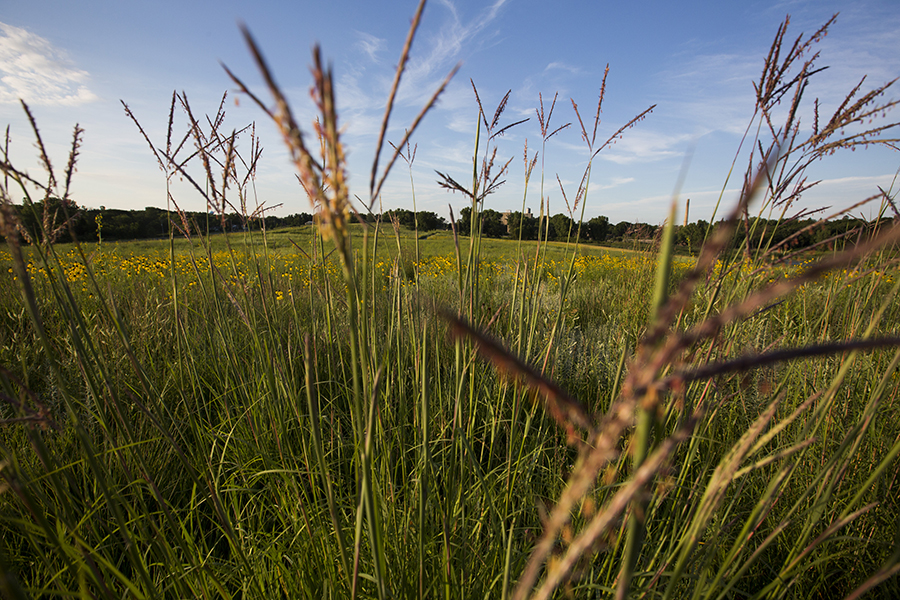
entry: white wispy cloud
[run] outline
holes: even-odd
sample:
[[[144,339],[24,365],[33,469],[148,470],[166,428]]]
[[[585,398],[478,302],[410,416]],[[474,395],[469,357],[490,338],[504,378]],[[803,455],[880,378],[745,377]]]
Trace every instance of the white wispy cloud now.
[[[612,189],[635,181],[635,177],[614,177],[607,183],[593,183],[589,185],[589,192]]]
[[[498,0],[470,15],[464,14],[453,0],[442,0],[438,5],[443,11],[443,18],[434,30],[422,30],[418,33],[414,51],[407,66],[395,103],[389,139],[402,137],[405,123],[415,115],[433,93],[452,66],[494,34],[485,29],[496,20],[501,9],[509,0]],[[352,143],[374,136],[380,127],[385,101],[395,73],[382,56],[386,48],[387,40],[356,30],[354,46],[360,56],[370,59],[374,66],[366,61],[345,64],[337,86],[340,114],[348,136],[345,141]],[[444,121],[452,131],[470,131],[472,126],[472,91],[468,81],[454,81],[442,94],[436,107],[444,113]]]
[[[722,53],[686,56],[678,69],[673,69],[661,74],[661,82],[664,92],[659,101],[659,112],[675,115],[698,134],[720,131],[736,134],[742,134],[752,113],[754,100],[752,82],[759,77],[761,59],[754,54],[743,55]]]
[[[378,53],[385,47],[385,40],[364,32],[357,31],[356,33],[358,37],[355,46],[365,54],[374,62],[378,62]]]
[[[470,18],[464,18],[452,0],[441,0],[440,4],[446,11],[447,15],[441,23],[439,30],[425,39],[428,49],[419,57],[412,57],[406,75],[406,83],[403,92],[411,95],[414,102],[419,103],[422,97],[426,97],[452,66],[466,57],[465,55],[481,48],[486,39],[485,30],[497,19],[501,10],[508,0],[497,0]]]
[[[425,170],[425,175],[430,178],[434,170],[449,171],[467,169],[471,174],[472,154],[472,147],[468,142],[459,140],[450,142],[442,141],[429,143],[429,152],[417,156],[416,165]]]
[[[446,8],[450,16],[443,24],[439,33],[433,38],[431,51],[426,59],[417,66],[421,67],[439,67],[449,60],[457,60],[465,45],[480,33],[496,19],[503,6],[508,0],[497,0],[482,10],[475,17],[468,20],[461,18],[455,3],[451,0],[441,0],[440,4]]]
[[[87,87],[88,73],[75,67],[63,51],[57,48],[47,40],[24,29],[0,22],[0,104],[16,103],[20,99],[35,105],[78,105],[94,101],[99,98]]]
[[[618,164],[642,163],[683,156],[693,137],[685,134],[675,135],[665,134],[661,132],[642,129],[626,131],[621,139],[616,140],[613,145],[603,150],[598,156],[603,159]]]
[[[819,182],[819,186],[840,185],[845,185],[850,184],[858,186],[870,186],[874,189],[877,186],[887,187],[894,181],[896,174],[889,173],[880,175],[866,176],[852,176],[836,178],[823,179]]]
[[[581,74],[582,70],[580,67],[572,65],[562,62],[558,61],[554,61],[549,63],[544,70],[545,73],[550,71],[559,70],[566,71],[572,74],[576,75]]]
[[[338,107],[342,124],[350,136],[360,136],[373,135],[378,132],[380,125],[389,83],[384,81],[380,81],[378,77],[366,73],[350,71],[341,75],[338,81],[337,88]]]

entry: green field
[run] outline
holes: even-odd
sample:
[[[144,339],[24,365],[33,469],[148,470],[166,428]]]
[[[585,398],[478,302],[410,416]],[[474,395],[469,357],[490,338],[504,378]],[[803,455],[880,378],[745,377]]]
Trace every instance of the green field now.
[[[43,188],[4,160],[0,228],[7,244],[0,265],[0,589],[7,598],[380,598],[819,598],[900,597],[900,525],[899,226],[892,189],[874,198],[880,214],[868,228],[800,250],[772,240],[771,224],[791,221],[796,187],[809,163],[837,150],[883,142],[880,129],[859,133],[857,126],[896,103],[875,103],[885,86],[845,106],[807,140],[781,101],[798,103],[814,68],[804,57],[809,41],[783,53],[778,36],[765,68],[746,141],[753,152],[740,195],[690,258],[674,255],[674,211],[649,250],[602,248],[547,240],[548,218],[538,219],[538,242],[481,236],[478,214],[498,178],[492,141],[504,130],[501,104],[490,124],[480,102],[471,187],[444,176],[443,184],[471,201],[471,236],[358,223],[352,210],[329,72],[314,64],[320,155],[310,155],[277,86],[270,84],[277,111],[269,113],[284,136],[318,222],[302,228],[182,237],[175,222],[166,241],[54,244],[68,215],[37,210],[67,196],[78,144],[64,173],[50,172]],[[190,117],[209,207],[247,199],[256,162],[244,160],[216,118]],[[583,220],[594,156],[641,120],[644,111],[599,145],[578,116],[589,157],[582,186],[572,196],[572,221]],[[22,232],[10,199],[21,195],[41,231]],[[184,156],[157,155],[169,181],[183,175]],[[545,197],[541,172],[529,192]],[[552,137],[540,112],[543,143]]]
[[[621,380],[619,361],[630,358],[649,319],[657,255],[582,249],[522,247],[510,240],[483,247],[477,270],[456,263],[453,239],[438,235],[419,241],[420,263],[414,261],[416,235],[383,227],[362,278],[359,332],[366,357],[353,357],[339,264],[318,258],[310,230],[255,236],[89,246],[56,246],[40,270],[37,248],[25,248],[45,337],[43,343],[22,303],[9,254],[4,257],[2,355],[4,389],[7,419],[32,419],[2,430],[7,487],[2,499],[3,570],[35,595],[107,588],[142,595],[345,596],[356,585],[361,596],[376,595],[379,577],[391,596],[495,596],[521,571],[553,500],[560,495],[579,458],[537,396],[511,378],[500,378],[470,342],[453,341],[431,303],[449,307],[459,301],[458,280],[477,273],[480,290],[473,320],[601,417],[608,410]],[[780,581],[824,594],[836,587],[849,589],[891,556],[894,547],[898,484],[892,458],[898,450],[897,357],[891,350],[799,361],[694,382],[660,399],[657,445],[700,405],[707,406],[689,441],[673,452],[653,485],[645,541],[633,586],[671,587],[677,598],[696,588],[761,590]],[[895,282],[884,272],[842,270],[801,288],[762,315],[739,320],[690,350],[696,365],[767,348],[801,346],[855,335],[889,333],[899,320]],[[718,264],[678,319],[683,330],[703,321],[707,312],[803,269],[753,269],[751,264]],[[629,480],[628,453],[619,453],[560,534],[565,541]],[[613,542],[583,564],[571,588],[577,595],[613,586],[623,549]],[[854,516],[827,542],[819,539],[826,528]],[[362,229],[356,229],[355,259],[363,264]],[[691,266],[676,262],[672,288]],[[676,578],[670,571],[681,556],[687,561]],[[754,430],[762,413],[771,421]]]

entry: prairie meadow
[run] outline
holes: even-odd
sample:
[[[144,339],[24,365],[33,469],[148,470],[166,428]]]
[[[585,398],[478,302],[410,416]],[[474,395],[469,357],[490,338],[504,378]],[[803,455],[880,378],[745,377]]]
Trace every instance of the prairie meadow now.
[[[722,197],[720,215],[693,256],[674,254],[675,209],[649,250],[602,248],[580,242],[594,157],[649,115],[650,106],[607,136],[596,136],[606,80],[594,114],[575,113],[587,157],[584,179],[565,199],[573,224],[565,241],[548,241],[549,215],[538,215],[538,241],[482,236],[480,213],[506,173],[495,142],[509,127],[502,102],[492,111],[477,98],[471,179],[439,172],[440,184],[469,203],[470,229],[425,234],[374,214],[386,175],[401,157],[412,160],[411,135],[443,90],[439,88],[401,141],[385,144],[393,100],[421,14],[420,4],[398,67],[362,209],[350,199],[331,73],[315,49],[312,70],[318,117],[309,128],[299,125],[251,33],[244,34],[271,97],[259,98],[229,71],[237,87],[277,125],[316,218],[312,226],[201,235],[186,221],[171,221],[167,240],[59,243],[82,136],[76,127],[68,165],[55,170],[32,118],[46,174],[42,182],[15,168],[4,150],[0,226],[8,247],[0,255],[0,583],[4,597],[163,598],[892,598],[900,596],[900,470],[900,331],[896,188],[860,200],[878,207],[879,220],[827,243],[798,249],[773,240],[770,222],[798,219],[791,206],[806,186],[805,169],[824,156],[874,144],[897,144],[879,119],[897,103],[883,98],[891,83],[864,92],[858,85],[830,118],[808,96],[816,81],[815,45],[830,25],[793,41],[782,24],[764,64],[744,143],[755,149],[747,165],[734,165],[731,177],[743,180],[739,197]],[[259,155],[247,129],[228,131],[220,115],[195,116],[184,98],[173,94],[166,140],[152,140],[132,115],[168,181],[187,177],[218,219],[236,206],[249,224],[262,217],[247,207]],[[551,173],[554,102],[537,107],[542,157],[525,148],[526,192],[543,198]],[[23,231],[11,202],[22,195],[40,229]],[[799,117],[815,104],[815,126],[799,128]],[[188,131],[175,131],[176,109],[189,116]],[[190,178],[188,163],[202,167],[203,181]]]

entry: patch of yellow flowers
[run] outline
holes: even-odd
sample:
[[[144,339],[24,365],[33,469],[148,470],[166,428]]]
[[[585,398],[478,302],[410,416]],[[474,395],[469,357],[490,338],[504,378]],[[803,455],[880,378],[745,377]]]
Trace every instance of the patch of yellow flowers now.
[[[97,281],[144,285],[169,281],[173,274],[182,289],[191,289],[200,280],[214,275],[232,285],[247,285],[257,280],[258,274],[265,274],[274,284],[276,301],[293,296],[293,290],[307,288],[325,280],[338,281],[341,276],[341,267],[334,261],[317,262],[300,253],[263,255],[250,252],[217,251],[207,255],[175,254],[174,260],[159,253],[121,253],[116,246],[106,246],[87,255],[87,261]],[[636,271],[646,272],[651,278],[656,258],[648,254],[623,254],[606,253],[595,255],[581,254],[574,259],[574,270],[577,280],[594,281],[625,276],[633,277]],[[728,276],[745,277],[761,273],[770,282],[782,277],[790,277],[805,269],[810,260],[760,271],[750,260],[728,265],[718,262],[713,272],[719,275],[729,269]],[[455,255],[425,257],[418,265],[412,260],[406,261],[407,268],[417,268],[419,283],[447,281],[455,274],[457,267]],[[72,289],[88,292],[90,279],[85,263],[78,252],[72,250],[59,257],[61,270]],[[490,278],[524,278],[524,268],[514,260],[501,255],[479,263],[481,275]],[[552,289],[557,287],[570,266],[570,259],[548,259],[537,263],[539,277]],[[894,282],[895,272],[882,269],[861,269],[832,272],[828,277],[840,281],[849,281],[864,277],[874,277],[886,283]],[[400,277],[402,286],[412,285],[392,260],[378,259],[373,264],[376,279],[386,290],[393,277]],[[32,279],[39,283],[48,275],[46,268],[32,261],[27,266]],[[677,258],[674,264],[674,280],[678,279],[690,269],[692,261]],[[9,253],[0,252],[0,265],[8,265],[0,271],[15,281]],[[533,272],[535,265],[531,260],[527,266]]]

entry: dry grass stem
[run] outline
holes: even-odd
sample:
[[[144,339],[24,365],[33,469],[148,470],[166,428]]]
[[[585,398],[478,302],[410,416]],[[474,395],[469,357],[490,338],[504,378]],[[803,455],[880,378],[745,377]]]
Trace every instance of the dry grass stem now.
[[[591,420],[585,407],[577,400],[568,395],[558,386],[504,348],[498,341],[483,333],[475,330],[463,319],[448,310],[443,310],[439,313],[450,325],[450,335],[457,339],[471,341],[482,356],[492,364],[500,374],[513,380],[522,380],[526,385],[542,395],[546,402],[548,412],[567,433],[570,443],[576,443],[578,439],[575,433],[576,428],[587,431],[591,426]]]

